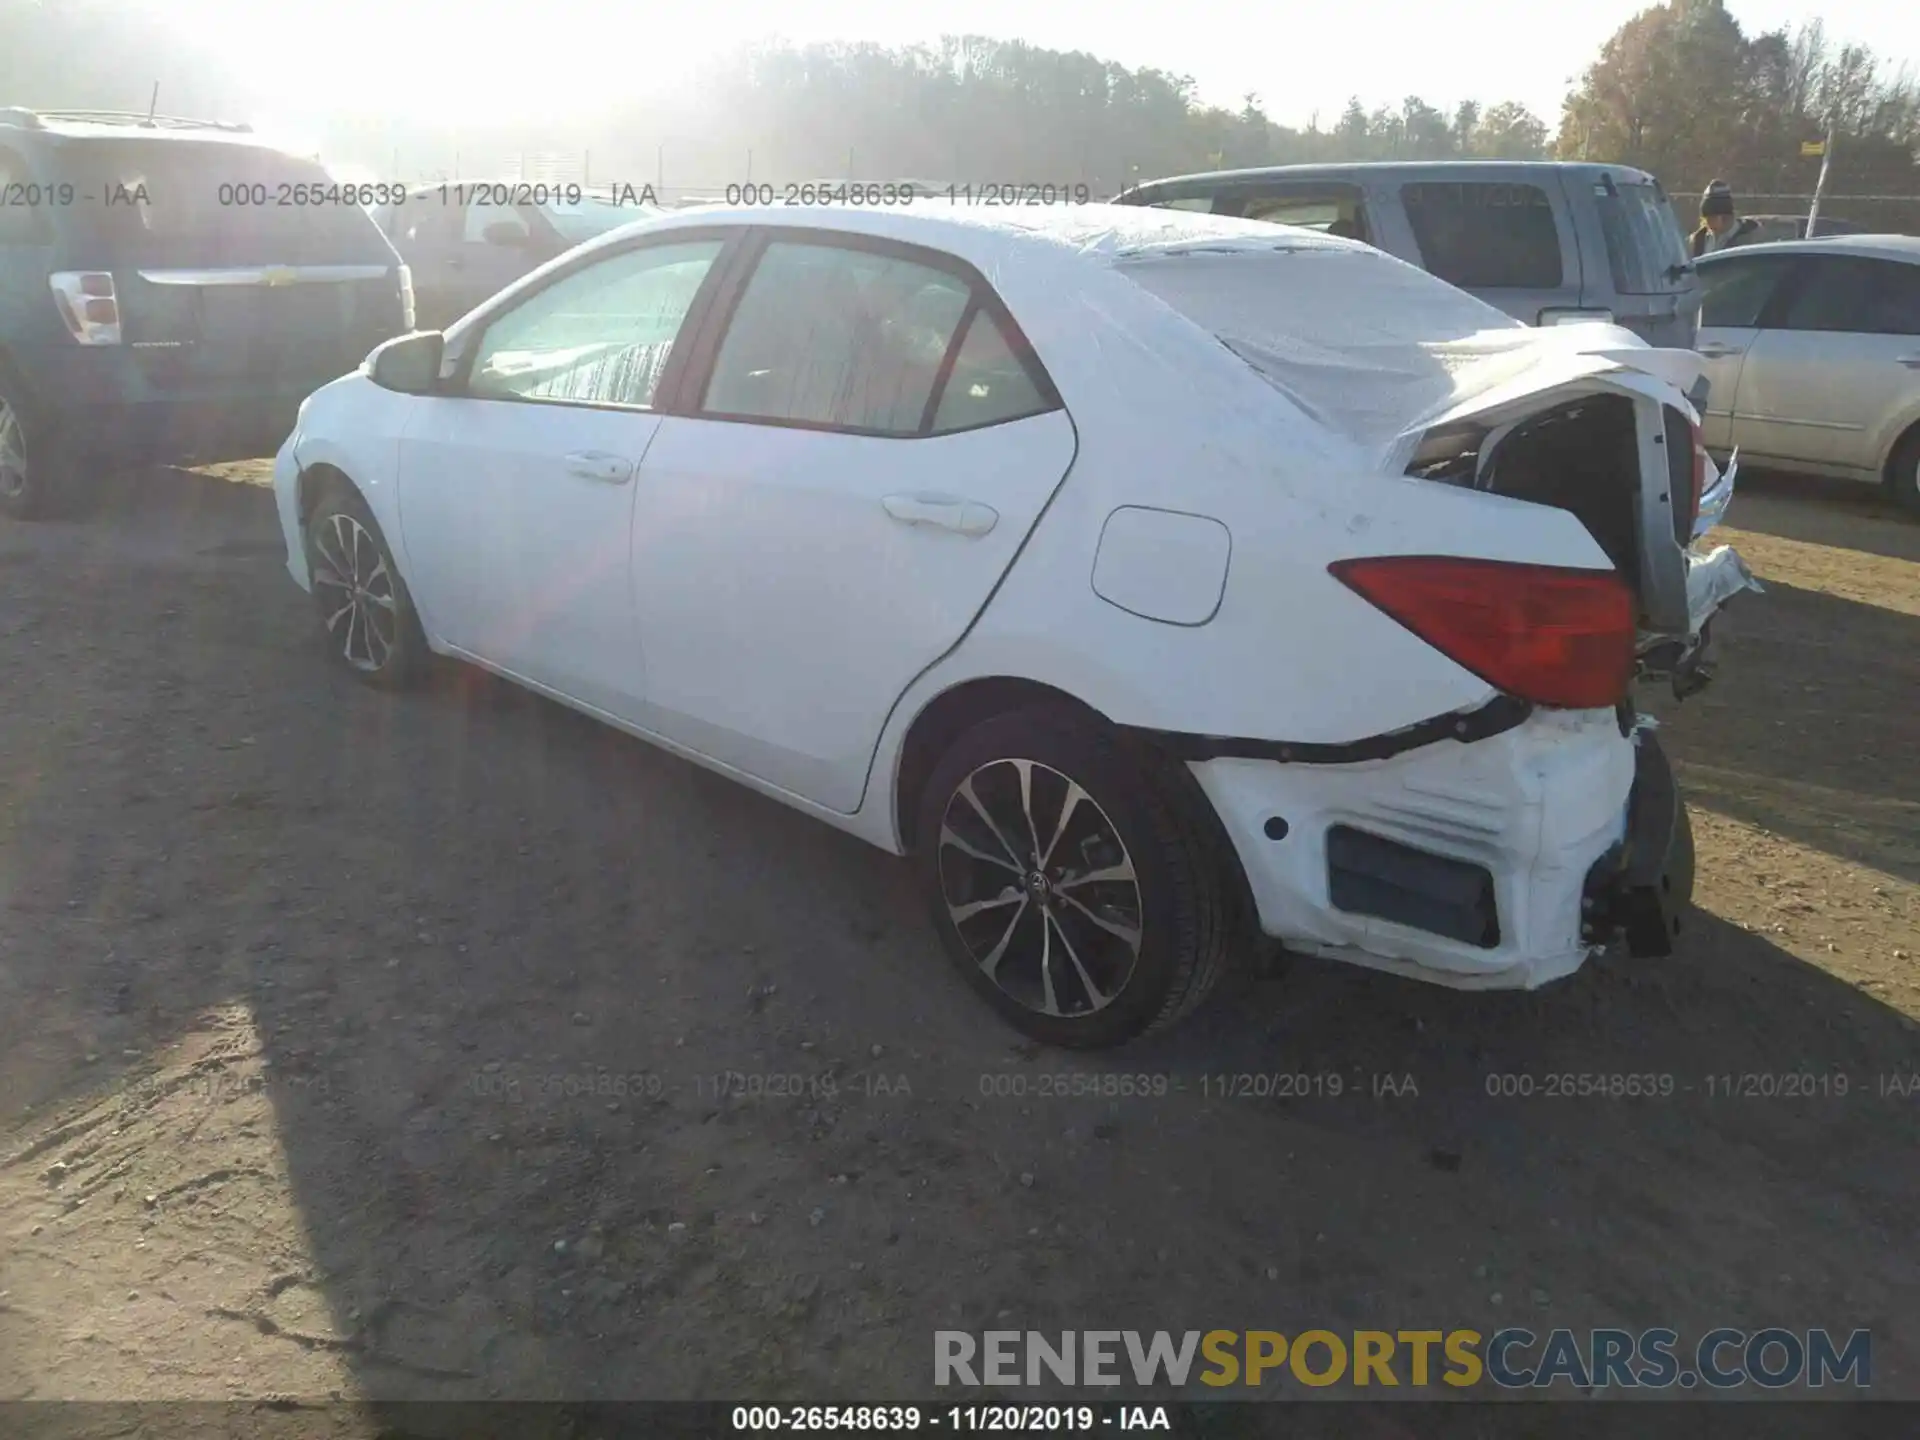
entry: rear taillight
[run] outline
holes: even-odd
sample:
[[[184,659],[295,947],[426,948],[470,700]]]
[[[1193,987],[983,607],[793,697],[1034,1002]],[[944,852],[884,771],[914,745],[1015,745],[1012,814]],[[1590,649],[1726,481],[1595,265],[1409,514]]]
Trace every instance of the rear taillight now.
[[[57,309],[73,337],[83,345],[118,345],[122,342],[120,318],[113,278],[109,272],[56,272],[49,277]]]
[[[398,289],[402,307],[403,327],[406,332],[410,332],[415,328],[416,318],[416,299],[410,267],[402,263],[397,270]]]
[[[1340,561],[1328,568],[1340,581],[1467,670],[1510,695],[1544,705],[1572,708],[1612,707],[1626,695],[1634,670],[1634,599],[1616,573],[1451,557],[1393,556]]]

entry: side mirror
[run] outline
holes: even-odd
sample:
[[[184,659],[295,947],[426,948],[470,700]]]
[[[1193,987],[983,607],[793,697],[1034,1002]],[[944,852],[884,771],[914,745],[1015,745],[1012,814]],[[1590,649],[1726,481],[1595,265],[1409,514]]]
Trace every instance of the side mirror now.
[[[407,334],[384,342],[371,352],[368,362],[369,377],[380,387],[402,394],[424,395],[433,393],[438,385],[444,352],[445,336],[437,330]]]
[[[486,243],[507,248],[525,248],[531,240],[530,232],[521,224],[511,221],[496,221],[488,224],[482,231],[482,238]]]

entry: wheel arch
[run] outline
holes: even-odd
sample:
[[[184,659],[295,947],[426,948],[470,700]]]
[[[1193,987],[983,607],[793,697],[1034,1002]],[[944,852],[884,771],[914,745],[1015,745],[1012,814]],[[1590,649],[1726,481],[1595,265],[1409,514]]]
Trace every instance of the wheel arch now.
[[[301,468],[298,473],[296,495],[297,517],[303,529],[321,500],[329,493],[337,489],[356,494],[364,504],[368,497],[344,470],[328,462],[322,461]]]
[[[1881,465],[1881,477],[1891,483],[1894,473],[1893,468],[1910,444],[1920,443],[1920,404],[1906,414],[1893,430],[1892,437],[1885,450]]]
[[[934,696],[913,719],[901,744],[892,796],[895,823],[903,851],[911,856],[918,848],[917,821],[923,792],[942,756],[966,731],[997,716],[1026,708],[1052,706],[1067,709],[1120,734],[1123,744],[1140,752],[1143,762],[1161,765],[1184,804],[1190,806],[1216,852],[1217,862],[1227,869],[1245,921],[1257,930],[1257,910],[1249,877],[1221,819],[1188,765],[1154,745],[1142,733],[1117,724],[1096,707],[1058,687],[1025,677],[1002,675],[973,678],[955,685]]]
[[[894,820],[904,849],[911,854],[917,845],[917,820],[920,798],[939,760],[960,736],[975,726],[1004,713],[1047,704],[1074,709],[1102,724],[1111,725],[1107,717],[1075,696],[1050,684],[1015,676],[992,676],[966,680],[935,695],[914,718],[902,740],[893,785]]]

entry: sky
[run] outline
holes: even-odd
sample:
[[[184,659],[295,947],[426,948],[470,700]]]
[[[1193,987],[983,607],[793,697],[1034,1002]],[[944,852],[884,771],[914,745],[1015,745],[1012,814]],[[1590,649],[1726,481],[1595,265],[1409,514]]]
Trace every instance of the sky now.
[[[479,119],[534,118],[608,103],[681,83],[693,62],[756,36],[793,41],[866,40],[893,46],[961,32],[1027,42],[1193,77],[1202,100],[1236,108],[1250,91],[1280,123],[1330,125],[1354,93],[1370,108],[1416,95],[1444,109],[1463,99],[1520,101],[1553,126],[1563,97],[1612,31],[1644,7],[1644,0],[1586,0],[1554,7],[1535,0],[1334,0],[1328,4],[1282,5],[1250,0],[1049,0],[812,0],[709,0],[651,11],[617,0],[145,0],[248,70],[297,67],[304,90],[319,76],[333,102],[351,109],[394,109],[456,125]],[[1888,61],[1920,67],[1920,31],[1912,0],[1817,0],[1751,0],[1729,0],[1749,35],[1821,14],[1831,40],[1865,43]]]

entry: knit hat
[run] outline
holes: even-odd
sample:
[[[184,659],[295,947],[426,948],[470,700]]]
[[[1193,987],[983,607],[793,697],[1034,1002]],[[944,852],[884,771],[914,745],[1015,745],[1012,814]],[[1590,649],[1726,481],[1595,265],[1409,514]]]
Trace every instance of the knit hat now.
[[[1716,179],[1709,184],[1702,196],[1699,212],[1703,218],[1719,215],[1732,216],[1735,212],[1734,198],[1730,187],[1725,181]]]

